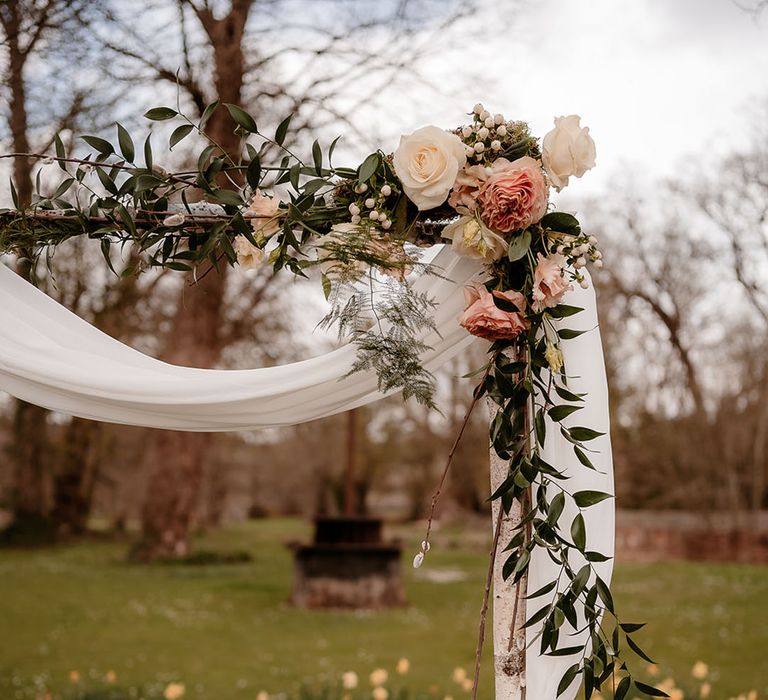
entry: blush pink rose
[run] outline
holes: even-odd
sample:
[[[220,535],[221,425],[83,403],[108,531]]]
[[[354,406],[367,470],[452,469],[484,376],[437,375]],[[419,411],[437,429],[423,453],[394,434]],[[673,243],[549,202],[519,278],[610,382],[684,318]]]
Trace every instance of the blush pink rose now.
[[[525,307],[525,299],[522,294],[513,290],[488,292],[484,285],[476,283],[464,290],[467,307],[459,319],[459,323],[471,334],[492,341],[503,339],[513,339],[528,328],[529,324],[522,313]],[[508,301],[514,304],[519,311],[515,312],[505,311],[496,306],[494,297]]]
[[[529,155],[511,162],[504,158],[497,159],[492,165],[493,173],[481,186],[477,199],[478,204],[482,207],[481,217],[491,229],[501,232],[509,232],[525,228],[538,221],[546,214],[548,198],[548,188],[540,164]]]
[[[564,256],[557,254],[553,254],[545,257],[537,253],[538,262],[534,272],[534,282],[532,294],[534,310],[539,311],[545,308],[551,308],[560,303],[566,291],[572,290],[572,285],[568,282],[564,274],[564,270],[566,262]]]
[[[490,168],[488,169],[482,165],[474,165],[470,166],[466,166],[459,172],[448,200],[449,205],[458,210],[460,206],[470,211],[474,211],[476,207],[481,185],[486,181],[492,172]]]

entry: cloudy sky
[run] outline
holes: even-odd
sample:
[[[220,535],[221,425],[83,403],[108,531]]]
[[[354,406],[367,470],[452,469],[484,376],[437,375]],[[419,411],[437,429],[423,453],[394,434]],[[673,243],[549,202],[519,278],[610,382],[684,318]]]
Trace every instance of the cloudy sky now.
[[[591,129],[598,145],[598,168],[577,185],[585,195],[603,187],[618,168],[640,168],[654,175],[670,176],[692,156],[697,158],[714,150],[720,152],[744,142],[760,101],[768,103],[768,11],[758,20],[730,0],[574,0],[491,0],[480,21],[488,26],[487,41],[469,42],[458,55],[486,77],[491,89],[479,86],[479,93],[466,96],[453,93],[437,115],[434,103],[412,104],[412,127],[428,122],[452,125],[462,116],[456,104],[483,99],[489,109],[532,122],[536,134],[546,133],[554,115],[578,113]],[[448,87],[452,67],[441,62],[428,68]]]

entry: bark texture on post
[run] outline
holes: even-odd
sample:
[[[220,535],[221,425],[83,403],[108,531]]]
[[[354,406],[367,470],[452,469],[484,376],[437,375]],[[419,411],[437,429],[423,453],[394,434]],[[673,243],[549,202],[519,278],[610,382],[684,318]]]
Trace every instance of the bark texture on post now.
[[[524,625],[526,617],[525,597],[527,586],[527,575],[516,584],[504,580],[502,573],[505,559],[502,550],[512,538],[516,527],[520,523],[522,514],[521,506],[516,500],[509,512],[499,520],[500,498],[493,501],[493,528],[500,522],[499,545],[493,570],[493,629],[495,694],[496,700],[526,700],[526,676],[525,672],[526,644]],[[509,462],[498,457],[493,447],[490,447],[490,468],[491,492],[495,492],[509,474]],[[500,407],[491,399],[486,399],[491,423]]]

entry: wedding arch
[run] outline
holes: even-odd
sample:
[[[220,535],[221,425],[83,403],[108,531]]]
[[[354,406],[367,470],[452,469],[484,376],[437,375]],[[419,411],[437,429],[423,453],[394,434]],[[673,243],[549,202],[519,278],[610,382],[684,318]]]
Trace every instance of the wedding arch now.
[[[180,367],[151,358],[107,336],[1,265],[0,271],[0,388],[19,398],[58,411],[95,420],[187,431],[234,431],[304,422],[357,407],[396,392],[433,406],[434,371],[473,344],[484,343],[488,360],[475,374],[474,399],[467,416],[481,403],[488,404],[493,541],[483,602],[473,693],[477,696],[480,659],[492,586],[496,698],[550,700],[611,687],[617,700],[634,690],[653,697],[665,694],[633,678],[622,654],[627,648],[647,659],[632,636],[641,626],[618,618],[609,586],[612,571],[614,510],[607,390],[594,296],[587,268],[603,266],[597,243],[571,214],[551,210],[550,195],[595,166],[595,143],[577,115],[560,117],[540,143],[525,124],[475,105],[466,124],[449,131],[430,125],[403,136],[393,154],[375,151],[355,169],[332,165],[337,138],[324,150],[316,140],[306,161],[285,146],[290,116],[267,135],[239,105],[212,103],[195,122],[176,109],[158,106],[144,115],[152,121],[178,121],[168,140],[171,148],[194,132],[206,140],[193,169],[170,173],[157,164],[150,139],[138,150],[130,133],[118,123],[116,143],[94,136],[81,137],[93,150],[81,159],[69,155],[57,137],[54,154],[9,154],[3,157],[31,157],[61,168],[61,179],[47,192],[39,181],[33,206],[24,208],[13,190],[15,209],[0,211],[0,253],[41,257],[69,238],[83,235],[98,242],[109,267],[115,248],[131,248],[140,258],[135,273],[153,267],[213,275],[222,264],[250,268],[267,265],[302,277],[316,267],[330,308],[323,325],[336,327],[344,345],[333,352],[294,364],[249,370],[215,370]],[[216,110],[227,109],[241,138],[239,154],[228,154],[206,136],[205,124]],[[413,566],[422,566],[430,548],[429,528]]]

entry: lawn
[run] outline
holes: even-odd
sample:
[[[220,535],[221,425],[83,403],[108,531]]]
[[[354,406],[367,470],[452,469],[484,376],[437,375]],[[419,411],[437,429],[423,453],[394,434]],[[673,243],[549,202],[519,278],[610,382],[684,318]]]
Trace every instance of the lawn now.
[[[53,549],[0,551],[0,699],[52,698],[57,699],[160,698],[171,681],[184,684],[184,698],[215,700],[255,700],[260,691],[294,694],[302,684],[315,689],[336,683],[342,671],[355,670],[366,689],[368,673],[379,666],[390,670],[391,689],[410,688],[412,696],[469,698],[451,678],[454,668],[472,666],[486,561],[486,548],[476,536],[450,529],[438,533],[425,566],[417,572],[407,566],[408,609],[381,613],[308,612],[286,606],[292,565],[285,541],[309,537],[309,527],[296,520],[256,521],[209,535],[198,544],[206,550],[248,550],[254,559],[246,564],[133,566],[125,563],[126,542],[91,542]],[[700,659],[710,665],[711,699],[724,700],[755,688],[762,699],[768,697],[768,567],[687,563],[621,564],[616,575],[616,601],[628,620],[650,623],[639,639],[659,661],[658,681],[669,675],[689,685],[691,667]],[[422,532],[414,528],[400,528],[396,533],[406,541],[406,554],[414,551]],[[480,697],[491,698],[490,663],[486,662]],[[410,660],[410,670],[403,676],[393,672],[398,658]]]

